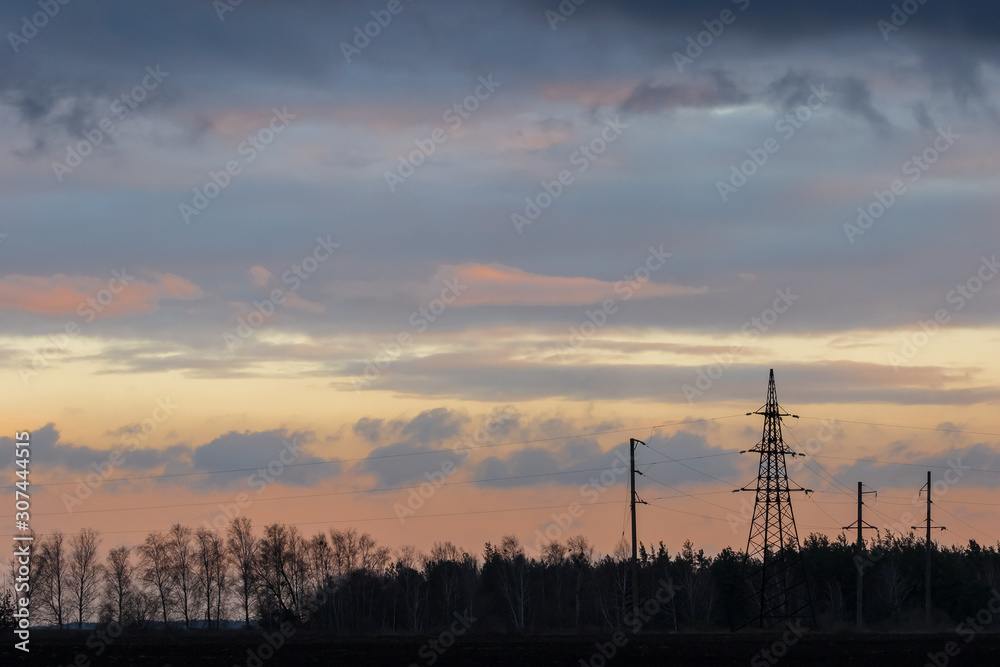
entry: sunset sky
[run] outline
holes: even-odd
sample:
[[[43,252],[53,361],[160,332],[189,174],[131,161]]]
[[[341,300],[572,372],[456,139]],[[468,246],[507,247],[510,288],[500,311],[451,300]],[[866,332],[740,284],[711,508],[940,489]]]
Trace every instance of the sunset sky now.
[[[627,478],[616,461],[640,438],[639,539],[677,550],[686,538],[709,551],[746,546],[751,495],[731,492],[754,481],[757,463],[748,450],[758,439],[769,370],[775,373],[788,444],[811,455],[789,469],[792,481],[817,493],[793,498],[800,533],[836,533],[854,520],[857,481],[879,491],[865,519],[881,528],[917,525],[924,509],[917,492],[932,469],[942,543],[1000,540],[1000,277],[1000,96],[1000,5],[986,1],[903,3],[913,14],[870,0],[670,2],[389,1],[71,2],[44,14],[36,1],[15,0],[0,9],[0,323],[0,471],[14,484],[13,432],[31,431],[32,525],[40,532],[98,527],[106,545],[136,543],[150,530],[212,524],[229,504],[256,523],[294,522],[306,533],[355,526],[394,548],[449,540],[473,552],[511,532],[531,549],[546,526],[561,539],[582,532],[605,554],[626,534]],[[550,524],[574,503],[583,507],[563,531]],[[13,506],[0,510],[6,535],[13,532]],[[102,472],[109,478],[85,490],[80,482]]]

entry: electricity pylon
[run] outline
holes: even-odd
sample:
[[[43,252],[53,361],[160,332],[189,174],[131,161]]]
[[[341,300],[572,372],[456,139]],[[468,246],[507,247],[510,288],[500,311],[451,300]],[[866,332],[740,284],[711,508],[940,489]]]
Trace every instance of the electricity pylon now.
[[[766,404],[754,413],[764,416],[763,436],[756,447],[747,451],[760,454],[759,469],[755,488],[744,487],[735,491],[754,491],[756,495],[753,518],[743,563],[743,587],[749,592],[742,601],[740,612],[747,614],[748,619],[738,627],[755,623],[763,628],[794,619],[808,619],[815,627],[815,619],[805,571],[802,561],[791,501],[791,492],[812,492],[808,489],[789,487],[785,456],[803,456],[790,450],[783,442],[781,430],[781,417],[794,416],[784,412],[777,400],[773,368],[770,372]]]

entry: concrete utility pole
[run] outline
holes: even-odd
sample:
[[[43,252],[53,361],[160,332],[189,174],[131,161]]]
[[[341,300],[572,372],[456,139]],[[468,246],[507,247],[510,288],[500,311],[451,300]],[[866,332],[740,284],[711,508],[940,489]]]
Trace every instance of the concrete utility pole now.
[[[863,623],[863,574],[862,561],[864,554],[863,530],[876,528],[864,521],[862,512],[863,504],[863,495],[870,494],[878,495],[875,490],[863,491],[863,483],[858,481],[858,490],[857,506],[858,513],[856,523],[842,529],[849,530],[856,526],[857,530],[856,551],[856,564],[857,568],[856,587],[856,628],[861,630]]]
[[[638,571],[637,548],[636,507],[636,503],[647,504],[643,500],[637,500],[636,483],[636,474],[643,474],[635,469],[635,450],[637,444],[647,444],[634,438],[630,438],[630,496],[631,518],[631,545],[632,549],[631,566],[631,578],[633,618],[638,617]]]
[[[925,623],[929,625],[931,621],[931,604],[932,600],[931,591],[931,568],[932,560],[931,556],[933,544],[931,539],[932,517],[931,511],[932,499],[932,486],[931,471],[928,471],[926,486],[921,488],[920,492],[926,491],[926,515],[925,526],[926,530],[925,559]],[[939,526],[939,530],[945,530],[945,526]],[[911,526],[912,529],[917,530],[918,526]]]
[[[925,583],[925,623],[929,624],[931,619],[931,522],[932,489],[931,476],[931,471],[927,471],[927,477],[926,530],[926,560]]]

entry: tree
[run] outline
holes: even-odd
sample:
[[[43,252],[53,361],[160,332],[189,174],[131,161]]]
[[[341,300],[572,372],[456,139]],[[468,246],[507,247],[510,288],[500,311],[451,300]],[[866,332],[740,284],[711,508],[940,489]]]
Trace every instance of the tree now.
[[[98,559],[98,550],[101,540],[98,531],[85,527],[79,534],[72,537],[67,580],[71,593],[71,599],[77,612],[77,628],[81,629],[84,622],[90,615],[96,601],[103,569]]]
[[[192,591],[192,574],[194,562],[194,554],[192,544],[192,530],[188,527],[177,524],[172,525],[168,535],[171,579],[178,592],[186,628],[190,626],[190,607]]]
[[[528,563],[523,550],[516,536],[507,535],[502,538],[500,547],[494,551],[493,546],[487,543],[486,558],[495,567],[508,616],[516,631],[521,632],[525,629],[526,613],[530,595],[528,577]]]
[[[168,539],[165,535],[158,533],[149,533],[146,538],[145,542],[137,547],[140,560],[141,573],[143,580],[155,588],[158,596],[164,627],[168,624],[168,606],[172,606],[172,565],[170,547]]]
[[[11,590],[5,590],[0,597],[0,630],[9,630],[15,627],[14,611],[15,613],[13,594]]]
[[[292,562],[293,548],[291,543],[295,535],[284,524],[274,523],[265,527],[264,536],[260,539],[256,576],[260,584],[259,592],[261,596],[262,620],[270,624],[292,616],[297,603],[295,596],[295,588],[292,583],[294,566]]]
[[[215,531],[200,528],[195,534],[196,548],[194,561],[197,582],[205,603],[205,619],[206,627],[212,627],[212,608],[216,591],[218,590],[219,610],[221,615],[221,596],[220,583],[224,586],[224,577],[220,577],[220,570],[224,561],[220,538]]]
[[[228,529],[227,555],[238,576],[238,593],[243,610],[246,628],[250,628],[250,601],[256,596],[257,580],[255,569],[255,562],[258,556],[259,548],[259,543],[253,534],[251,520],[247,517],[238,517],[233,519]]]
[[[56,531],[46,539],[42,541],[38,567],[40,574],[40,587],[44,605],[49,610],[52,619],[60,629],[64,627],[64,600],[66,581],[67,555],[64,536],[62,532]]]
[[[117,610],[117,621],[123,624],[124,610],[128,599],[133,593],[133,577],[135,569],[130,560],[131,550],[126,546],[120,546],[109,551],[105,569],[105,578],[108,588],[108,596],[109,600]]]

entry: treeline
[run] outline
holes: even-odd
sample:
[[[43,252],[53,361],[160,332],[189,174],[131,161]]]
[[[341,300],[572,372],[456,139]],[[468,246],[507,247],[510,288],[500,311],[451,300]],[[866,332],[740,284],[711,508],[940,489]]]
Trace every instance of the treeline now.
[[[488,632],[564,632],[616,628],[633,622],[629,551],[623,542],[613,554],[598,556],[583,535],[545,544],[539,554],[528,555],[516,538],[507,535],[496,545],[487,542],[481,555],[467,553],[448,542],[436,543],[428,555],[406,546],[394,552],[355,528],[305,536],[296,527],[275,522],[256,534],[249,519],[237,518],[222,532],[175,525],[166,533],[150,533],[138,547],[116,546],[101,557],[101,534],[90,528],[70,537],[56,531],[33,542],[29,583],[32,626],[80,627],[87,623],[116,623],[138,629],[252,627],[273,628],[286,621],[332,634],[425,633],[448,626],[457,617],[474,618],[477,630]],[[860,565],[865,575],[865,624],[886,629],[901,628],[923,616],[925,550],[915,535],[886,535],[870,543],[868,555],[860,560],[842,534],[835,542],[815,533],[806,539],[801,550],[820,627],[832,629],[854,625],[855,577]],[[741,620],[739,606],[747,591],[741,581],[742,554],[728,548],[712,558],[686,541],[682,550],[671,556],[662,542],[655,548],[639,545],[639,608],[657,596],[656,615],[642,623],[645,630],[677,631],[727,628]],[[1000,551],[971,542],[963,547],[933,549],[933,600],[940,623],[958,622],[986,607],[1000,581]],[[0,595],[0,625],[10,626],[18,564],[13,560],[7,590]]]

